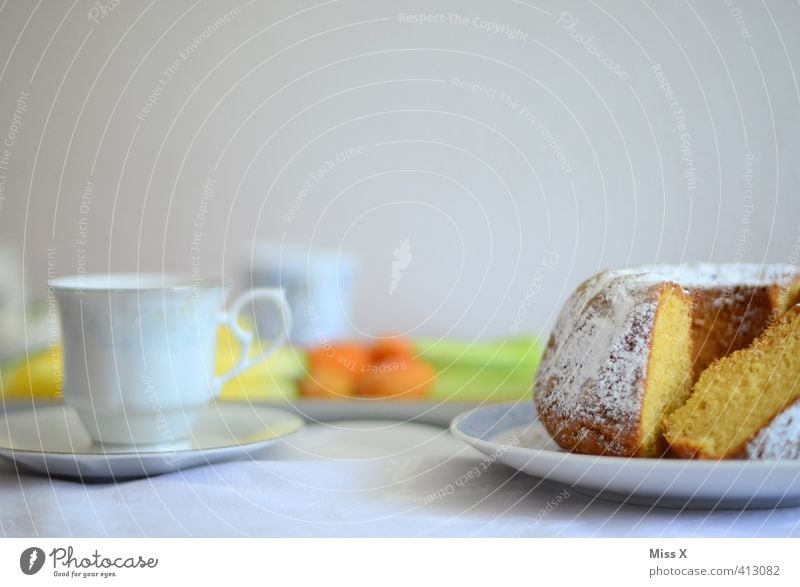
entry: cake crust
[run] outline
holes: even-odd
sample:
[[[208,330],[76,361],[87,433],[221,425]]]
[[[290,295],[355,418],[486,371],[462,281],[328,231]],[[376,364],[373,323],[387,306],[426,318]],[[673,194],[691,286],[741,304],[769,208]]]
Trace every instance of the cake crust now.
[[[656,320],[660,296],[666,287],[680,290],[673,284],[653,283],[645,277],[636,279],[612,273],[596,275],[582,284],[573,295],[560,316],[546,348],[535,386],[535,394],[540,420],[561,447],[576,453],[618,456],[638,456],[643,436],[640,425],[649,356],[652,344],[652,326]]]

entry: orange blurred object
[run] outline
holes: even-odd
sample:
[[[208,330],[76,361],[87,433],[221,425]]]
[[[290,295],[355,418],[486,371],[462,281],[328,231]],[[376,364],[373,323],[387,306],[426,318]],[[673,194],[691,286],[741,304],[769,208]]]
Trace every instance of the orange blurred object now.
[[[347,374],[352,382],[361,377],[369,368],[370,356],[370,351],[365,345],[354,342],[342,342],[333,344],[325,345],[309,351],[309,366],[312,377],[319,371],[337,371]]]
[[[389,360],[372,366],[371,370],[358,381],[356,388],[356,395],[364,397],[413,400],[426,398],[433,388],[436,377],[436,372],[430,365],[418,360]]]
[[[433,367],[419,359],[414,359],[414,347],[412,341],[404,337],[380,339],[371,345],[358,342],[339,342],[318,347],[309,351],[309,372],[306,379],[300,382],[301,397],[309,398],[344,399],[355,396],[367,398],[404,399],[410,400],[427,398],[432,391],[436,380],[436,372]]]
[[[340,368],[317,368],[308,374],[307,378],[299,382],[299,389],[301,396],[305,398],[324,399],[340,399],[350,397],[354,394],[354,386],[350,374]]]
[[[377,340],[372,346],[371,359],[373,363],[377,364],[391,359],[408,361],[412,360],[414,353],[414,348],[413,343],[410,339],[403,337],[396,337],[394,338],[386,338]]]

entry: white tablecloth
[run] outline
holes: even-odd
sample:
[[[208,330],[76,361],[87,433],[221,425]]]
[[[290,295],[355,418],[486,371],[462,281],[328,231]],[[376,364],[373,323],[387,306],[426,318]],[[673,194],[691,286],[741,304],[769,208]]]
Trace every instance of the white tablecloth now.
[[[259,459],[230,462],[147,479],[115,484],[88,485],[30,475],[18,476],[11,465],[0,464],[0,534],[5,536],[88,537],[201,536],[618,536],[652,537],[761,536],[800,536],[800,508],[759,511],[684,511],[626,506],[585,498],[570,488],[526,476],[497,463],[469,482],[457,481],[483,460],[482,455],[452,437],[446,430],[419,424],[383,422],[345,422],[334,425],[313,425],[259,455]]]

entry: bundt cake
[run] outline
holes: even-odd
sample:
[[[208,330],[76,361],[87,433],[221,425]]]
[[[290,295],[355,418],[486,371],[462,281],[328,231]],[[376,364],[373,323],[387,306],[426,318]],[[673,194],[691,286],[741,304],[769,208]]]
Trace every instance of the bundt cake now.
[[[800,304],[790,309],[756,339],[750,347],[737,351],[713,364],[701,374],[688,401],[669,416],[665,424],[665,434],[674,455],[687,458],[696,457],[709,459],[738,458],[778,459],[800,457]]]
[[[582,283],[566,302],[548,342],[535,383],[535,397],[541,421],[560,446],[573,452],[622,456],[660,456],[667,447],[663,435],[664,419],[687,400],[693,381],[711,362],[747,345],[762,332],[771,319],[800,297],[800,270],[792,265],[729,265],[695,264],[670,266],[666,265],[603,272]]]

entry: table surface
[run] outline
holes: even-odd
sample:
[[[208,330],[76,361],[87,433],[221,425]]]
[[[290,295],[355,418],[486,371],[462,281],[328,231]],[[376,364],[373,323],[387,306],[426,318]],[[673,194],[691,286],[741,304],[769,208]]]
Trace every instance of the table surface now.
[[[251,459],[202,467],[152,478],[113,484],[85,484],[17,473],[12,464],[0,463],[0,534],[9,537],[34,536],[57,537],[289,536],[554,537],[777,537],[800,536],[800,508],[753,511],[684,511],[623,505],[587,498],[564,486],[534,478],[494,462],[473,479],[463,476],[483,461],[484,456],[452,437],[446,429],[414,423],[352,421],[310,426]]]

